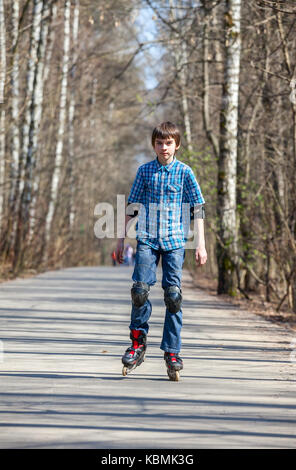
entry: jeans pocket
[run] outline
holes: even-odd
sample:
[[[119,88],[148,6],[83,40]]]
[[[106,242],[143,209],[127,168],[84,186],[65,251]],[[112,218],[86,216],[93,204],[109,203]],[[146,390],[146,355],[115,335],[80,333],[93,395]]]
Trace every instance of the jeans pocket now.
[[[135,263],[134,273],[132,278],[134,281],[145,282],[150,285],[154,285],[156,282],[156,269],[158,264],[159,258],[159,254],[153,248],[146,244],[142,242],[138,242],[137,250],[136,254]]]

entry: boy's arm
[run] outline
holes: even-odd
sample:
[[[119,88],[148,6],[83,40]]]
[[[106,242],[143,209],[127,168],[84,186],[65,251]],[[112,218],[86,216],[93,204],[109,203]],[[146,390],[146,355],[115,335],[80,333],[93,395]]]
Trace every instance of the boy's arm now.
[[[123,254],[124,252],[124,242],[126,235],[126,230],[128,222],[132,219],[132,216],[126,215],[125,218],[125,236],[122,238],[118,238],[116,254],[117,260],[120,264],[122,264],[124,260]]]
[[[205,214],[204,210],[204,206],[205,202],[200,189],[193,172],[191,168],[189,168],[186,175],[184,187],[187,198],[193,210],[192,218],[197,220],[197,235],[198,243],[196,248],[195,257],[197,265],[200,266],[205,264],[207,260],[207,253],[205,247],[204,222]]]
[[[205,264],[207,260],[207,254],[205,246],[204,224],[204,219],[200,218],[197,219],[198,243],[196,249],[195,256],[196,262],[198,266],[201,266]]]
[[[144,179],[142,175],[142,167],[140,167],[137,172],[136,177],[132,186],[128,199],[128,206],[131,206],[131,215],[126,214],[125,219],[125,235],[123,238],[119,238],[117,244],[117,249],[116,251],[118,263],[123,263],[124,259],[123,257],[124,247],[124,240],[126,236],[127,232],[127,226],[129,221],[137,214],[132,206],[134,203],[138,203],[141,201],[142,195],[144,191]]]

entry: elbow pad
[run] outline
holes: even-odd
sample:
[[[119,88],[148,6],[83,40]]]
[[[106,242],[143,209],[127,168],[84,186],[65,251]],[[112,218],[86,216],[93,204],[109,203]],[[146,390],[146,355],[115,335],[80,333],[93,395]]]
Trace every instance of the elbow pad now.
[[[199,205],[190,207],[190,220],[201,219],[205,219],[205,209],[204,204]]]
[[[136,203],[128,203],[127,206],[126,211],[126,215],[127,215],[133,218],[137,216],[139,211],[138,204]]]

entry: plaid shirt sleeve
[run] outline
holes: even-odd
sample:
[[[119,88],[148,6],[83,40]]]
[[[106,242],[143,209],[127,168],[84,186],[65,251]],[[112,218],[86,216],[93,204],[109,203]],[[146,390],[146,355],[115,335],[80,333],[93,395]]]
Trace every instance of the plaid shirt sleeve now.
[[[140,203],[142,202],[142,198],[144,191],[145,185],[141,167],[138,170],[133,184],[128,198],[128,203]]]
[[[205,204],[205,201],[202,195],[201,190],[198,183],[197,182],[194,174],[191,168],[188,168],[188,170],[185,176],[184,185],[184,190],[187,197],[187,199],[190,204],[190,206],[194,206],[202,204]]]

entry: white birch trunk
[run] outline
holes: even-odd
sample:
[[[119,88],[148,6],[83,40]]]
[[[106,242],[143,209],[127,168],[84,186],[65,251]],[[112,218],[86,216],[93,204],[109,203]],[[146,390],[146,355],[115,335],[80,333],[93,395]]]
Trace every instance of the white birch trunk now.
[[[43,103],[44,78],[45,55],[47,46],[49,22],[50,5],[46,2],[44,6],[42,14],[43,18],[40,34],[40,38],[38,50],[38,59],[35,82],[32,101],[32,112],[29,136],[28,158],[31,168],[28,175],[31,181],[29,183],[28,188],[27,201],[31,201],[30,218],[30,238],[32,236],[35,223],[36,199],[36,195],[38,188],[38,178],[34,175],[34,171],[36,164],[36,154],[38,146],[38,138],[42,115]]]
[[[6,75],[6,39],[5,34],[6,36],[5,25],[5,17],[4,4],[3,0],[0,0],[0,104],[4,104],[4,95]]]
[[[226,61],[225,65],[220,128],[220,149],[218,179],[218,213],[220,228],[220,237],[225,247],[218,249],[219,280],[218,293],[227,293],[231,295],[235,295],[235,270],[237,251],[236,203],[236,194],[237,152],[238,112],[239,86],[240,56],[241,43],[240,32],[240,20],[241,0],[226,0],[225,23],[225,45]]]
[[[59,124],[56,149],[55,161],[55,165],[52,177],[51,185],[49,206],[46,218],[45,228],[46,244],[45,252],[47,252],[48,244],[50,237],[51,228],[54,212],[58,198],[58,192],[60,180],[62,158],[63,146],[63,139],[65,127],[66,113],[67,90],[68,84],[69,58],[70,44],[70,9],[71,5],[70,0],[66,0],[64,8],[64,36],[63,57],[62,76],[60,100],[59,113]]]
[[[40,36],[42,14],[43,2],[42,0],[34,0],[33,13],[33,17],[32,32],[31,37],[29,58],[28,63],[27,78],[26,101],[26,106],[24,122],[22,132],[23,139],[22,152],[22,162],[28,152],[29,140],[29,136],[31,120],[31,108],[33,96],[34,85],[34,81],[38,59],[38,47]],[[21,187],[20,189],[22,192],[24,180],[21,177]]]
[[[16,181],[19,162],[20,148],[20,141],[18,120],[19,118],[19,55],[17,46],[19,30],[18,32],[19,22],[19,0],[14,0],[12,4],[12,47],[13,51],[11,77],[11,106],[12,120],[11,143],[11,180],[9,202],[11,208],[13,204],[15,193]]]
[[[40,36],[42,14],[43,4],[43,0],[34,0],[32,16],[32,25],[30,41],[30,48],[28,60],[26,83],[26,95],[24,119],[22,131],[22,148],[19,157],[18,174],[15,191],[15,212],[16,216],[14,222],[13,233],[15,248],[14,269],[20,261],[20,256],[22,256],[22,246],[23,235],[25,232],[24,228],[29,223],[28,216],[30,214],[23,212],[24,199],[26,195],[25,181],[27,177],[24,173],[24,163],[28,153],[30,127],[32,115],[31,110],[34,86],[34,82],[38,60],[38,47]]]
[[[3,0],[0,0],[0,114],[0,179],[0,227],[2,223],[4,204],[4,193],[5,171],[5,113],[4,94],[5,90],[6,70],[6,38],[4,9],[4,5]]]
[[[50,72],[51,60],[55,37],[55,31],[56,31],[54,23],[57,16],[57,7],[56,2],[50,6],[51,7],[47,6],[50,16],[44,35],[46,34],[46,45],[44,53],[45,55],[44,61],[43,80],[43,87],[46,86],[47,81],[49,77]],[[41,179],[40,172],[38,169],[38,162],[37,160],[36,174],[34,180],[34,197],[32,203],[32,216],[30,230],[30,238],[32,239],[36,234],[39,229],[35,222],[36,209],[37,197]],[[50,31],[48,30],[50,25]]]
[[[76,103],[75,90],[75,85],[74,81],[77,64],[78,56],[77,45],[78,47],[79,19],[79,9],[80,7],[79,0],[75,0],[74,5],[73,19],[72,26],[72,35],[73,55],[71,75],[72,80],[72,84],[70,96],[69,111],[69,164],[68,168],[69,182],[70,201],[69,202],[69,217],[70,231],[72,231],[74,223],[75,216],[74,197],[74,184],[73,165],[75,153],[74,144],[75,146],[74,133],[74,127],[75,107]]]

